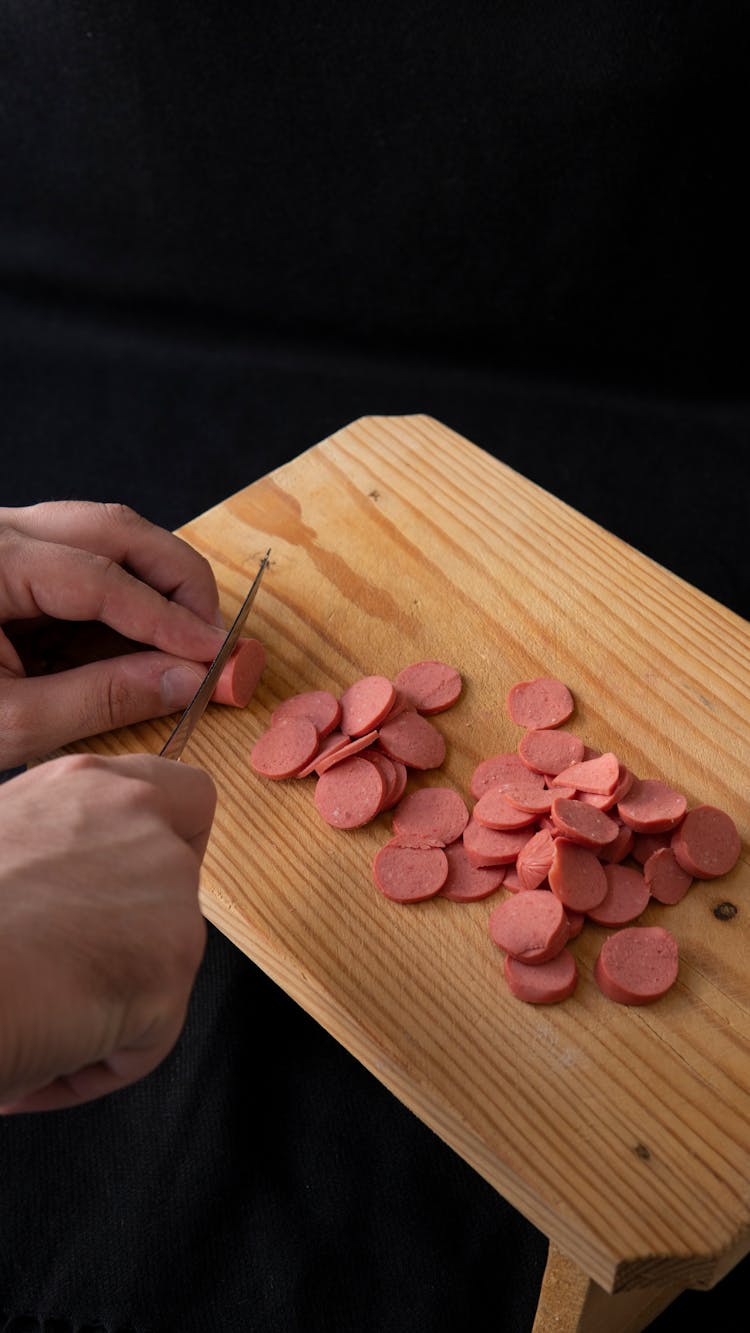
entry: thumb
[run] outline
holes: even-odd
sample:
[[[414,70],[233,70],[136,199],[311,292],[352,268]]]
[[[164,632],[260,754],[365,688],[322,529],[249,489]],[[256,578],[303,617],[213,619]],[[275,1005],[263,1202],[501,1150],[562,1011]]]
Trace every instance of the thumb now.
[[[155,651],[144,651],[93,663],[60,673],[40,677],[0,680],[0,711],[12,721],[0,738],[0,767],[11,767],[43,756],[65,744],[96,734],[179,711],[188,704],[205,677],[208,665],[187,661]]]

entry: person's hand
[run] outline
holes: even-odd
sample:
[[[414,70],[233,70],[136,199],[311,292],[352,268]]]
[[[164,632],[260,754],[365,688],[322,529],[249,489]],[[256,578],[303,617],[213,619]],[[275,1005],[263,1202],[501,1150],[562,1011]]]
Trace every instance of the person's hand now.
[[[75,756],[50,761],[0,787],[0,1112],[61,1109],[110,1093],[148,1074],[169,1052],[182,1028],[191,987],[205,944],[205,925],[198,906],[199,871],[214,813],[216,789],[203,771],[151,755],[114,758]]]
[[[0,770],[41,756],[73,740],[183,709],[190,700],[222,642],[216,585],[209,563],[184,542],[123,506],[63,501],[18,509],[0,509],[0,627],[0,694]],[[156,650],[127,653],[46,676],[28,675],[21,659],[29,628],[50,617],[58,621],[101,622],[128,639]]]

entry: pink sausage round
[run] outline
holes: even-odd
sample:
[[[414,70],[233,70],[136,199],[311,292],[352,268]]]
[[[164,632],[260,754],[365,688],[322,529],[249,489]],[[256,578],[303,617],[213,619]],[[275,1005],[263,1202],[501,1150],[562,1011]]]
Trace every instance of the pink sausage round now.
[[[587,792],[579,792],[579,798],[585,803],[590,804],[601,810],[609,811],[623,798],[630,789],[634,780],[634,775],[624,766],[620,764],[618,781],[613,791],[608,796]]]
[[[503,882],[506,871],[504,866],[486,867],[475,867],[471,863],[462,844],[457,842],[444,848],[448,864],[448,875],[439,895],[455,902],[466,902],[484,899],[497,890]]]
[[[252,697],[259,682],[265,666],[266,656],[263,644],[255,638],[240,638],[235,648],[221,672],[211,697],[212,702],[238,707],[245,707]]]
[[[652,897],[663,904],[674,905],[684,897],[693,882],[693,876],[680,866],[671,848],[661,848],[653,853],[644,864],[644,878]]]
[[[327,770],[317,781],[314,797],[315,806],[325,821],[336,828],[349,829],[360,827],[369,822],[379,813],[384,793],[384,780],[377,768],[365,759],[358,756],[353,756]]]
[[[567,731],[543,730],[530,730],[522,738],[518,746],[518,755],[527,768],[538,773],[556,775],[581,760],[584,750],[583,743],[578,737]]]
[[[504,871],[503,886],[513,893],[524,891],[517,872],[517,862],[514,864],[509,864],[503,867]]]
[[[569,718],[574,710],[574,702],[571,693],[563,683],[553,678],[538,678],[533,680],[514,684],[507,697],[506,704],[511,720],[518,726],[535,729],[556,727]]]
[[[555,851],[555,841],[547,830],[540,830],[532,836],[519,853],[516,862],[516,871],[521,888],[526,891],[537,890],[546,880],[553,862]]]
[[[318,748],[318,733],[313,723],[305,717],[291,717],[271,727],[254,743],[250,757],[250,764],[256,772],[272,780],[280,780],[294,776],[307,765]]]
[[[635,836],[629,827],[621,824],[615,839],[610,843],[599,849],[598,853],[600,860],[610,863],[618,863],[631,853]]]
[[[389,843],[379,850],[373,861],[373,876],[375,883],[382,893],[391,900],[405,903],[422,901],[439,893],[448,876],[448,862],[445,852],[440,848],[420,849],[407,848]]]
[[[480,797],[473,810],[473,816],[475,820],[489,828],[504,830],[518,829],[532,825],[536,817],[533,813],[520,809],[509,802],[503,793],[495,788],[491,788]]]
[[[569,938],[570,924],[558,899],[548,891],[522,892],[506,900],[492,911],[488,925],[491,938],[499,948],[527,963],[534,965],[546,962],[560,952]]]
[[[603,867],[593,852],[564,838],[553,840],[553,858],[549,873],[550,888],[566,909],[582,913],[592,912],[605,899],[607,892],[607,881]]]
[[[327,691],[307,691],[291,696],[285,700],[274,710],[271,721],[273,725],[288,717],[306,717],[314,723],[321,739],[335,730],[338,726],[341,716],[341,705],[334,695]]]
[[[346,689],[340,699],[341,709],[340,725],[342,730],[353,738],[375,729],[386,716],[394,703],[395,691],[392,682],[383,676],[372,675],[359,679]]]
[[[381,807],[381,811],[389,809],[395,793],[398,779],[394,763],[386,755],[374,750],[371,745],[362,752],[363,756],[369,762],[373,763],[380,773],[384,783],[384,792]]]
[[[637,918],[645,910],[650,896],[648,886],[642,873],[636,869],[618,864],[609,864],[603,867],[606,878],[606,895],[599,905],[587,910],[588,917],[597,924],[613,927],[623,926]]]
[[[556,1003],[567,999],[575,992],[578,976],[577,967],[574,956],[564,947],[557,955],[545,963],[529,965],[507,953],[504,962],[504,974],[510,990],[514,996],[529,1003],[540,1004]]]
[[[428,660],[412,664],[399,672],[394,681],[395,688],[405,695],[413,707],[423,714],[435,714],[452,706],[460,696],[462,685],[461,675],[456,669],[442,662]]]
[[[656,834],[645,834],[633,833],[632,857],[643,865],[656,850],[670,847],[672,836],[671,832]]]
[[[608,752],[589,760],[583,760],[568,767],[554,777],[552,785],[570,786],[583,792],[609,796],[618,784],[620,772],[619,762],[613,753]]]
[[[428,720],[415,711],[405,711],[394,719],[386,722],[380,727],[379,742],[382,749],[390,758],[399,760],[410,767],[425,770],[441,766],[445,758],[446,747],[444,737]]]
[[[570,909],[566,909],[566,914],[570,924],[570,930],[569,941],[578,937],[582,931],[586,921],[586,913],[574,911]]]
[[[350,743],[350,738],[336,729],[319,742],[319,746],[316,753],[307,765],[296,774],[299,779],[309,776],[314,772],[319,761],[329,754],[344,747]]]
[[[393,816],[393,831],[398,835],[415,834],[432,839],[435,844],[444,845],[450,844],[460,838],[469,820],[469,812],[461,796],[454,789],[443,787],[424,787],[406,796],[400,803]]]
[[[620,819],[636,832],[643,833],[659,833],[675,828],[684,817],[687,803],[686,798],[659,780],[635,778],[628,792],[618,803],[617,809]]]
[[[613,842],[618,835],[619,827],[616,821],[603,812],[581,802],[560,797],[553,800],[551,808],[551,818],[563,836],[586,847],[599,849]]]
[[[470,818],[463,834],[463,845],[472,864],[476,866],[507,865],[514,863],[521,849],[532,835],[530,830],[526,829],[515,831],[502,831],[489,829]]]
[[[500,753],[480,762],[475,769],[470,782],[470,792],[477,801],[491,786],[500,789],[511,786],[520,786],[524,791],[530,786],[543,790],[544,778],[542,774],[531,771],[521,760],[516,752],[511,753]]]
[[[741,843],[738,831],[731,817],[723,811],[710,805],[702,805],[691,810],[686,816],[682,825],[672,837],[671,844],[675,857],[682,868],[696,878],[709,879],[728,873],[735,866],[741,851]]]
[[[408,771],[406,765],[401,761],[391,758],[391,762],[395,770],[396,778],[394,789],[389,795],[387,804],[384,808],[389,809],[394,808],[400,801],[404,794],[407,785],[408,777]]]
[[[371,746],[378,736],[378,731],[373,731],[349,741],[346,745],[333,748],[317,758],[314,767],[319,776],[335,765]]]
[[[677,978],[679,965],[677,944],[673,934],[661,927],[632,927],[619,931],[605,940],[594,968],[594,976],[602,992],[612,1000],[627,1005],[635,1005],[653,1002],[666,994]]]

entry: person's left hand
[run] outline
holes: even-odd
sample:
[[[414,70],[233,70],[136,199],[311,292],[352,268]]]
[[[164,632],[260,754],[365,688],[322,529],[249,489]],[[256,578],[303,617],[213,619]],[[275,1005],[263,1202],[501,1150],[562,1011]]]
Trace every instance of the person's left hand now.
[[[152,524],[125,506],[84,502],[57,502],[16,509],[0,509],[0,686],[0,768],[10,768],[46,754],[74,740],[180,710],[190,701],[223,640],[216,585],[209,563],[182,540]],[[23,664],[24,630],[49,617],[58,621],[81,622],[98,621],[131,640],[154,650],[130,652],[48,675],[28,676]]]

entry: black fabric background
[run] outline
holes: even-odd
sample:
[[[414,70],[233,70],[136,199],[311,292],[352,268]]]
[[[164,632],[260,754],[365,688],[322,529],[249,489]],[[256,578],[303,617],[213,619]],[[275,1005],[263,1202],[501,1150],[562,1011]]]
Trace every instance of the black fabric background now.
[[[3,504],[73,496],[123,500],[172,528],[361,414],[429,411],[744,616],[750,614],[747,552],[746,219],[741,191],[747,37],[735,6],[716,4],[325,4],[71,3],[7,0],[0,10],[0,305]],[[137,1087],[72,1113],[0,1122],[0,1328],[58,1333],[97,1327],[153,1333],[457,1333],[467,1327],[529,1333],[545,1258],[545,1241],[227,942],[212,930],[184,1035],[165,1065]],[[688,1293],[652,1325],[661,1333],[701,1318],[731,1332],[745,1327],[748,1261],[710,1293]]]

